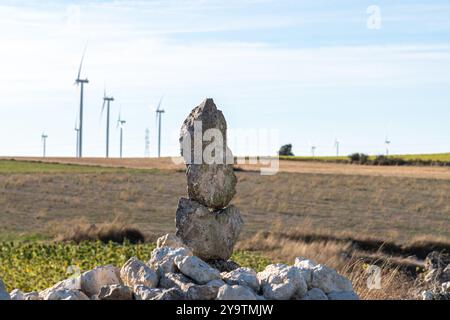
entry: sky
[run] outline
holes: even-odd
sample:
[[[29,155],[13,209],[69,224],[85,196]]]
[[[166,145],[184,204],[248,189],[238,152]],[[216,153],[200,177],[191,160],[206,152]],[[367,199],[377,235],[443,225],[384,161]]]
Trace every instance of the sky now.
[[[83,156],[104,156],[106,123],[101,111],[104,89],[116,99],[111,105],[111,156],[119,156],[119,132],[116,127],[119,111],[127,122],[124,128],[124,157],[141,157],[145,155],[145,129],[150,129],[150,155],[155,157],[157,150],[155,107],[162,96],[162,156],[178,155],[178,137],[181,124],[191,110],[207,97],[212,97],[227,119],[234,155],[275,154],[281,144],[292,143],[295,155],[311,155],[311,145],[316,146],[316,155],[336,155],[335,140],[339,139],[341,155],[357,152],[380,154],[385,152],[385,138],[390,139],[390,154],[450,152],[450,3],[446,0],[399,1],[353,0],[326,1],[278,0],[57,1],[16,1],[0,0],[0,119],[0,156],[40,156],[42,152],[41,133],[47,133],[47,156],[74,156],[76,151],[76,125],[79,106],[79,88],[74,84],[83,50],[87,47],[82,73],[90,81],[85,87],[84,141]],[[253,139],[244,139],[253,134],[258,135],[257,148]]]

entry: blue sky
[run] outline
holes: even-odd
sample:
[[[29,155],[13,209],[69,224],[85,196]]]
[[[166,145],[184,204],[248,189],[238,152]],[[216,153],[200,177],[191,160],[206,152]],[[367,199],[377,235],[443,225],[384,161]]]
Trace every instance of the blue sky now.
[[[4,1],[0,2],[0,98],[0,116],[3,120],[0,129],[0,155],[41,155],[40,135],[44,130],[48,135],[48,156],[73,156],[75,152],[75,123],[78,111],[78,88],[73,84],[84,45],[88,43],[83,73],[91,82],[85,87],[84,156],[104,156],[105,123],[100,114],[104,85],[116,99],[112,105],[112,118],[116,120],[120,107],[126,120],[124,156],[143,156],[145,128],[150,127],[151,154],[156,155],[156,135],[154,107],[163,94],[163,155],[176,155],[178,151],[178,132],[184,117],[205,97],[213,97],[226,116],[230,128],[237,130],[276,130],[279,134],[278,144],[293,143],[295,155],[309,155],[311,143],[317,146],[316,155],[334,155],[334,139],[341,141],[341,155],[353,152],[383,153],[385,134],[392,140],[391,153],[450,152],[450,3],[446,1],[330,1],[246,0],[96,1]],[[381,15],[381,29],[367,29],[367,7],[377,5]],[[111,154],[118,156],[118,132],[112,124]],[[243,145],[233,146],[236,154],[249,153]],[[275,147],[266,152],[276,152]]]

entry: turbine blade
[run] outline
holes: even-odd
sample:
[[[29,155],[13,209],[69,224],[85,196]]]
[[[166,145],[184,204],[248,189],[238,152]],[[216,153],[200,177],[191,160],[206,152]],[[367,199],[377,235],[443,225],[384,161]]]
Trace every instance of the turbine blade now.
[[[103,101],[101,112],[100,119],[102,119],[103,115],[106,102],[106,101],[104,98]]]
[[[163,97],[162,95],[158,104],[157,111],[159,111],[161,106],[164,95]]]
[[[80,79],[81,74],[82,66],[84,59],[87,48],[87,43],[86,43],[83,53],[80,63],[80,66],[79,67],[77,79]]]

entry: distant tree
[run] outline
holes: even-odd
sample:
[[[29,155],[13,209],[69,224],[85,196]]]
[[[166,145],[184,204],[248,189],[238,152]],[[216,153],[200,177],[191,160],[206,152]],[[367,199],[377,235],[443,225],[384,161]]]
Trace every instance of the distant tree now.
[[[349,156],[351,163],[367,164],[368,160],[369,160],[369,156],[363,153],[354,153]]]
[[[292,151],[292,145],[290,144],[286,144],[281,147],[278,153],[281,156],[294,156],[293,152]]]

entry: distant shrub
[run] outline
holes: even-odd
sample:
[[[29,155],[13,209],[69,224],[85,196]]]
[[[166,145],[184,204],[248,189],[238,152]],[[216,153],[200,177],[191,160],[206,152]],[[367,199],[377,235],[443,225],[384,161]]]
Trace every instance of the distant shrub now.
[[[349,156],[351,163],[366,164],[368,163],[369,157],[369,156],[363,153],[354,153]]]
[[[402,166],[408,164],[408,162],[403,159],[399,158],[389,157],[382,155],[380,155],[376,157],[372,162],[373,165],[388,166]]]
[[[78,224],[58,235],[56,239],[58,241],[72,241],[76,243],[80,243],[86,241],[100,241],[104,243],[113,242],[121,244],[128,240],[131,244],[145,243],[145,237],[143,233],[136,228],[124,225],[116,221],[99,225],[93,224]]]
[[[294,156],[293,152],[292,151],[292,144],[286,144],[281,147],[278,153],[281,156]]]

